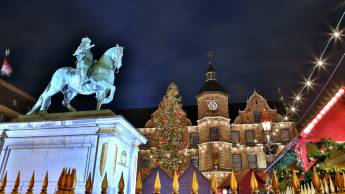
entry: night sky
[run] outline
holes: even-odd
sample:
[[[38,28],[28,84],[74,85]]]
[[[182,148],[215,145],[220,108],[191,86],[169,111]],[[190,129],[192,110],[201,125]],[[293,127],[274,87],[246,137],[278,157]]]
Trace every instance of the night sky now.
[[[344,3],[340,0],[267,0],[261,1],[243,0],[239,1],[227,0],[208,0],[154,1],[106,0],[98,1],[76,0],[70,1],[23,0],[21,1],[2,1],[0,5],[0,49],[10,48],[13,52],[9,59],[15,71],[11,78],[4,78],[37,98],[46,86],[55,69],[65,66],[74,66],[75,60],[72,54],[79,44],[82,37],[89,36],[96,45],[92,50],[95,58],[99,58],[104,51],[117,43],[125,47],[124,53],[123,66],[115,81],[117,88],[115,98],[110,107],[117,109],[157,106],[170,81],[176,82],[180,89],[184,105],[195,104],[195,97],[204,81],[204,74],[207,69],[207,50],[214,50],[214,67],[217,72],[218,80],[230,95],[230,102],[244,102],[254,89],[269,99],[276,100],[276,89],[280,88],[287,97],[300,86],[303,77],[313,66],[312,61],[315,56],[319,55],[328,38],[327,34],[336,23],[344,10]],[[339,42],[327,52],[329,68],[321,73],[317,81],[320,86],[329,75],[340,53],[344,52],[344,45]],[[94,97],[78,97],[71,103],[81,109],[95,105]],[[345,75],[345,68],[341,67],[333,80],[332,84],[343,82]],[[63,96],[59,95],[53,99],[60,105]],[[317,95],[317,89],[309,92],[307,98]]]

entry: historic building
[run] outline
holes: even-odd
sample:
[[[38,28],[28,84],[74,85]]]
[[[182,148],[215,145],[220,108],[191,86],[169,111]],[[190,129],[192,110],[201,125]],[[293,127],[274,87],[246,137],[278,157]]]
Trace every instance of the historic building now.
[[[280,101],[271,102],[271,107],[266,99],[254,90],[254,91],[245,104],[233,104],[229,103],[229,95],[217,81],[216,72],[213,68],[210,62],[209,67],[206,73],[206,80],[196,97],[197,104],[196,111],[194,109],[194,114],[196,114],[195,122],[188,120],[189,125],[185,133],[186,138],[188,142],[188,147],[185,151],[190,163],[196,167],[207,177],[211,177],[212,174],[216,174],[219,180],[223,179],[231,170],[238,171],[244,169],[251,168],[261,170],[265,169],[267,164],[263,147],[266,141],[261,123],[261,118],[264,113],[269,115],[272,122],[272,128],[271,141],[278,145],[278,152],[283,149],[286,144],[296,136],[295,122],[284,120],[283,116],[279,112],[277,107],[280,107],[280,112],[284,112],[284,107]],[[139,163],[139,168],[153,168],[156,164],[149,150],[155,146],[149,143],[141,148]],[[143,128],[140,128],[141,132],[150,139],[150,135],[152,135],[154,130],[150,119]],[[192,119],[193,107],[185,107],[188,117]]]
[[[35,102],[35,98],[30,95],[17,87],[9,83],[2,79],[0,79],[0,95],[1,93],[0,102],[0,122],[7,121],[11,120],[29,111],[31,107]]]

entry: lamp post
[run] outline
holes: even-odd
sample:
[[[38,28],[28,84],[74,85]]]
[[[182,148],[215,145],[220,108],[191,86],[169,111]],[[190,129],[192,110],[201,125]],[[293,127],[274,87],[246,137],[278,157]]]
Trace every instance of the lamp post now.
[[[263,128],[265,136],[266,136],[267,143],[271,142],[270,141],[270,135],[272,124],[272,122],[269,114],[266,110],[265,112],[263,112],[261,120],[261,124]]]
[[[269,112],[265,111],[266,112],[263,112],[261,119],[261,123],[266,140],[267,141],[265,145],[264,146],[263,151],[265,152],[266,158],[266,162],[268,166],[273,160],[276,153],[277,153],[278,147],[277,145],[271,142],[271,136],[270,136],[272,132],[272,120],[271,120]],[[271,192],[269,190],[270,180],[269,176],[267,176],[266,183],[267,193]]]
[[[264,146],[264,151],[266,155],[267,164],[271,163],[274,158],[274,156],[277,152],[277,150],[278,146],[275,144],[271,142],[272,124],[272,120],[271,120],[269,112],[265,111],[266,112],[263,112],[261,119],[261,123],[266,140],[267,141],[265,145]]]

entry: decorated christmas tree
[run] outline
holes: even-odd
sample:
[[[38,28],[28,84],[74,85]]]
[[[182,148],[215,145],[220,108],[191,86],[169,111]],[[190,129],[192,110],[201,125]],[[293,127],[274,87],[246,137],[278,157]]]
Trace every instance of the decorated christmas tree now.
[[[178,88],[173,82],[168,86],[167,93],[163,98],[160,103],[159,108],[153,113],[152,118],[153,123],[156,129],[154,135],[153,139],[156,145],[156,149],[153,149],[153,154],[155,159],[158,165],[167,171],[170,175],[174,174],[174,170],[180,171],[184,170],[187,164],[186,157],[183,152],[186,145],[183,134],[187,126],[190,122],[182,108],[181,99]]]

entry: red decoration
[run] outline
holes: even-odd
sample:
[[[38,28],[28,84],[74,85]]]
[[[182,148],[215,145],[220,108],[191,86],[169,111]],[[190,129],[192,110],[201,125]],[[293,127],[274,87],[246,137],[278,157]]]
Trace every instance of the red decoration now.
[[[3,64],[1,70],[1,74],[6,76],[10,76],[12,74],[13,70],[10,64],[6,58],[5,58],[3,62]]]
[[[314,164],[315,160],[308,162],[307,153],[306,142],[320,142],[322,138],[331,139],[335,141],[345,141],[345,135],[344,131],[345,125],[345,101],[344,97],[345,93],[345,87],[341,87],[338,91],[328,102],[324,107],[310,123],[304,129],[300,134],[300,139],[296,143],[293,148],[297,154],[302,164],[305,171],[311,168]],[[320,151],[324,150],[324,148]]]
[[[268,111],[264,111],[262,114],[261,118],[261,122],[270,121],[271,121],[270,115]]]

